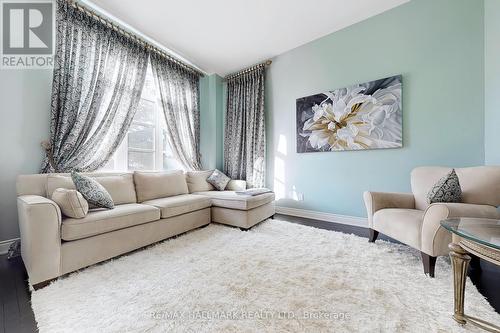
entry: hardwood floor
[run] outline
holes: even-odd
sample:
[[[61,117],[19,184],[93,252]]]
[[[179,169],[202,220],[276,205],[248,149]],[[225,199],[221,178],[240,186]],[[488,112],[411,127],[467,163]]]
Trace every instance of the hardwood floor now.
[[[30,293],[27,286],[27,277],[22,260],[18,258],[8,261],[5,255],[0,255],[0,333],[20,333],[37,332],[36,324],[30,303]],[[500,313],[500,293],[498,290],[498,281],[500,281],[500,268],[496,266],[480,260],[480,265],[481,269],[471,269],[470,274],[471,279],[478,289],[488,300],[498,313]],[[288,216],[276,214],[276,219],[278,219],[300,224],[331,230],[354,234],[368,238],[368,231],[364,228]],[[382,239],[394,242],[397,242],[384,235],[379,235],[378,239]]]
[[[25,333],[37,331],[35,319],[30,304],[30,293],[27,284],[27,277],[23,262],[19,257],[12,260],[7,260],[6,255],[0,255],[0,333]]]

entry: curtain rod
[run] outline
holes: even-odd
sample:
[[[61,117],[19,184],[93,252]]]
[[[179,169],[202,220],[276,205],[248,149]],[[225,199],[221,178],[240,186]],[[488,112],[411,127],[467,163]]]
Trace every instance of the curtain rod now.
[[[80,4],[77,0],[66,0],[72,7],[88,15],[93,17],[108,27],[121,34],[133,40],[142,45],[146,48],[164,57],[182,67],[200,76],[206,75],[203,72],[192,66],[187,64],[150,43],[136,34],[128,31],[117,24],[110,19],[104,17],[93,10],[84,5]]]
[[[239,71],[232,74],[227,75],[224,79],[224,81],[229,81],[227,80],[233,79],[244,74],[248,73],[257,69],[257,68],[264,67],[271,65],[272,61],[273,60],[266,60],[266,61],[247,68]]]

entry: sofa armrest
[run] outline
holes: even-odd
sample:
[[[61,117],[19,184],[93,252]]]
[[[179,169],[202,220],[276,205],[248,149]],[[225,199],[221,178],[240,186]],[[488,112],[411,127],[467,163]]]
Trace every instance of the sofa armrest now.
[[[244,180],[230,180],[226,187],[226,190],[233,191],[238,191],[245,190],[247,186],[247,182]]]
[[[24,195],[17,198],[20,234],[21,234],[21,252],[23,260],[27,269],[30,281],[32,285],[54,278],[60,275],[61,248],[61,225],[62,219],[60,209],[56,203],[44,197],[35,195]]]
[[[448,255],[448,246],[451,241],[451,234],[439,224],[441,221],[448,218],[459,217],[468,217],[483,218],[500,219],[500,214],[495,206],[461,203],[434,203],[427,208],[424,214],[422,226],[421,237],[422,251],[432,256]]]
[[[376,211],[387,208],[398,208],[415,209],[415,200],[413,194],[409,193],[380,192],[372,192],[366,191],[363,195],[367,213],[370,229],[373,224],[373,215]]]

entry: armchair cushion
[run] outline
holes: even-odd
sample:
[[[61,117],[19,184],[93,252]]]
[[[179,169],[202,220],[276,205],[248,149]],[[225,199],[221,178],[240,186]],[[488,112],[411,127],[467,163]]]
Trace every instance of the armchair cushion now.
[[[373,216],[373,229],[379,231],[388,236],[408,245],[418,249],[420,248],[420,234],[424,212],[420,210],[399,208],[388,208],[386,209],[378,210]]]

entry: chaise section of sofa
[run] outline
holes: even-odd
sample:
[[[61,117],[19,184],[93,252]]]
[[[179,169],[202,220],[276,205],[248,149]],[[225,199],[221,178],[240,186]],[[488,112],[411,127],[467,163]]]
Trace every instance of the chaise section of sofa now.
[[[267,193],[254,196],[238,194],[234,191],[209,191],[205,192],[194,192],[196,194],[212,198],[212,222],[235,226],[245,229],[250,228],[256,224],[274,215],[275,211],[274,201],[275,197],[274,193]]]
[[[234,226],[244,229],[248,229],[257,224],[271,217],[275,214],[274,193],[270,192],[254,196],[239,194],[235,191],[241,191],[246,189],[246,182],[242,180],[231,180],[227,185],[225,191],[218,191],[206,180],[214,170],[206,171],[191,171],[186,174],[189,192],[195,195],[199,195],[211,198],[211,217],[213,222]]]

